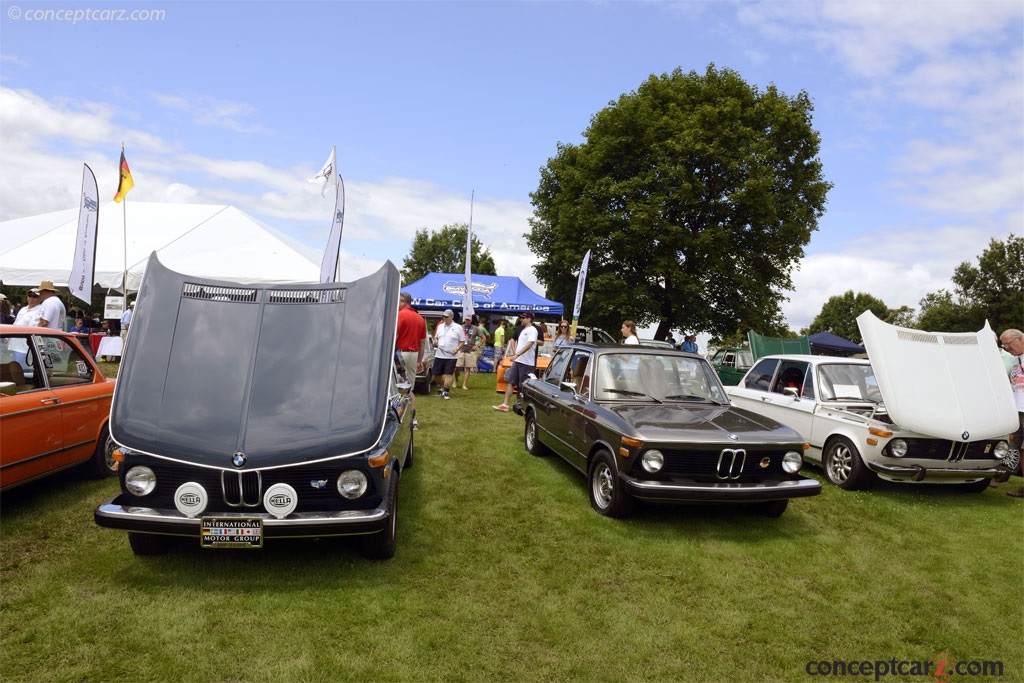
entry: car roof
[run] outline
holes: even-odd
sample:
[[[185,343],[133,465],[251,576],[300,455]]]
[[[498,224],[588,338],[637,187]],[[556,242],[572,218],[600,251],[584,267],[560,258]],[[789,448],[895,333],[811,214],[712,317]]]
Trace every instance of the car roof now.
[[[817,364],[826,363],[833,363],[837,362],[841,363],[858,364],[867,365],[871,363],[868,359],[837,356],[818,355],[808,354],[772,354],[758,359],[758,362],[767,359],[777,359],[795,361],[800,361]]]
[[[667,346],[651,346],[618,344],[576,341],[564,346],[571,348],[580,348],[590,350],[596,353],[626,352],[633,353],[640,353],[648,355],[674,355],[704,359],[700,354],[678,350]]]
[[[9,324],[0,325],[0,334],[54,334],[66,336],[77,336],[74,334],[65,332],[62,330],[54,328],[34,326],[24,326]]]

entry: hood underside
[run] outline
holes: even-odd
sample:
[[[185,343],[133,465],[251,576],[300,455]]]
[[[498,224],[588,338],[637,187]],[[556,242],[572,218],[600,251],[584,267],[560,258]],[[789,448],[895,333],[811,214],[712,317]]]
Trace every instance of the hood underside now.
[[[396,267],[389,262],[373,275],[348,283],[265,285],[195,278],[167,270],[152,254],[146,269],[116,386],[111,415],[111,432],[116,442],[131,449],[208,466],[231,467],[233,453],[245,453],[247,469],[311,461],[373,448],[382,433],[388,402],[400,281]]]
[[[969,441],[1005,436],[1017,429],[1018,423],[1016,408],[993,332],[988,324],[977,333],[932,333],[897,327],[883,322],[866,310],[857,320],[887,412],[900,427],[924,434],[957,441]]]

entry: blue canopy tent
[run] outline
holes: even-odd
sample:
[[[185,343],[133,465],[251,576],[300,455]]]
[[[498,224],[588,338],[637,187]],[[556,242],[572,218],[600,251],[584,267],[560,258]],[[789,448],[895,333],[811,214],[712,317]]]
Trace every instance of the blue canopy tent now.
[[[866,352],[866,349],[843,338],[828,332],[819,332],[809,336],[809,340],[811,352],[815,354],[826,355],[839,355],[843,356]]]
[[[518,277],[483,275],[472,274],[473,304],[477,314],[489,314],[510,315],[528,309],[539,315],[562,316],[565,309],[561,303],[546,299],[530,289]],[[411,294],[413,307],[422,312],[449,308],[460,312],[465,288],[465,275],[460,273],[430,273],[421,279],[402,287],[402,291]]]

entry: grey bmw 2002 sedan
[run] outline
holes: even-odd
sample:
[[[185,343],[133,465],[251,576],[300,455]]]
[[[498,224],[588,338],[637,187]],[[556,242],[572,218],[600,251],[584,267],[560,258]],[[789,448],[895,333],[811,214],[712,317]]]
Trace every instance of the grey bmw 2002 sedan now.
[[[121,493],[97,508],[94,517],[100,526],[124,530],[136,555],[164,552],[169,536],[189,537],[208,548],[261,548],[265,539],[359,535],[365,556],[386,559],[395,553],[397,502],[400,476],[412,463],[413,440],[409,382],[398,381],[393,360],[400,280],[397,269],[389,262],[373,275],[348,283],[250,284],[181,275],[162,266],[153,254],[148,263],[116,385],[111,412],[111,434],[119,446]]]
[[[791,498],[818,495],[822,487],[817,480],[799,476],[805,442],[797,432],[775,421],[731,406],[717,375],[706,359],[694,354],[666,349],[617,345],[576,344],[560,347],[542,377],[528,379],[521,388],[525,421],[525,446],[529,453],[540,456],[552,450],[588,477],[590,505],[601,515],[620,518],[630,514],[635,499],[672,502],[748,504],[762,514],[775,518],[784,512]]]

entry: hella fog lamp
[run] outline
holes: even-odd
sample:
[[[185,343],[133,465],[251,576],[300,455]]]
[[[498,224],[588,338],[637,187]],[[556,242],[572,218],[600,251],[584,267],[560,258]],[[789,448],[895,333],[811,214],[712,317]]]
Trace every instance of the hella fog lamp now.
[[[898,438],[892,440],[889,444],[889,448],[890,454],[894,457],[905,457],[909,450],[908,443],[903,439]]]
[[[195,482],[187,482],[178,487],[174,495],[174,503],[177,510],[182,514],[190,518],[195,517],[200,514],[205,510],[208,503],[208,495],[204,488],[199,484]]]
[[[802,465],[802,458],[801,454],[795,451],[789,451],[783,456],[782,463],[782,467],[785,472],[790,474],[794,474],[798,472]]]
[[[1001,442],[997,443],[994,449],[994,457],[999,460],[1005,459],[1008,455],[1010,450],[1008,443],[1004,441],[999,441]]]
[[[364,473],[358,470],[346,470],[339,475],[337,482],[337,488],[340,494],[345,498],[350,500],[354,500],[362,496],[366,491],[368,486],[368,482]]]
[[[655,473],[661,470],[664,465],[664,455],[660,450],[652,449],[644,452],[642,456],[642,464],[644,469],[650,473]]]
[[[293,487],[285,483],[276,483],[268,488],[264,495],[263,500],[264,505],[267,511],[277,518],[281,519],[286,517],[296,510],[298,494]]]
[[[144,496],[150,494],[155,489],[156,483],[156,476],[151,468],[144,466],[134,466],[125,474],[125,487],[131,495],[140,496]]]

